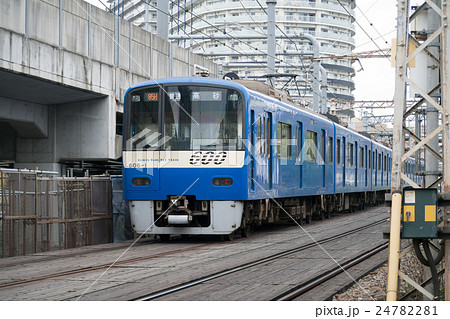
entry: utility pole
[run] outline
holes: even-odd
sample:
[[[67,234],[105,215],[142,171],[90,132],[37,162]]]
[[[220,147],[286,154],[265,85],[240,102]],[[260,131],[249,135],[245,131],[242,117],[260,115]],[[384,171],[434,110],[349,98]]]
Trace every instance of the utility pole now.
[[[318,113],[322,113],[322,110],[320,106],[320,99],[321,95],[320,90],[319,76],[320,68],[320,60],[319,62],[320,54],[320,45],[315,37],[307,33],[301,33],[297,37],[309,40],[313,46],[313,59],[314,57],[313,66],[313,74],[312,72],[313,78],[312,84],[313,92],[313,110]],[[326,113],[326,109],[325,111],[324,113]]]
[[[392,169],[391,186],[392,202],[390,224],[390,236],[388,266],[387,301],[397,300],[398,288],[398,274],[400,254],[400,238],[401,210],[402,196],[401,189],[402,182],[401,177],[403,165],[401,160],[404,152],[403,117],[406,101],[406,65],[408,33],[408,13],[409,1],[398,0],[397,34],[396,69],[394,105],[393,149],[392,152]]]
[[[443,165],[443,191],[446,195],[450,194],[450,114],[450,85],[449,81],[450,71],[450,32],[447,18],[449,13],[449,2],[445,0],[442,5],[442,14],[443,28],[441,38],[441,93],[442,93],[441,97],[444,110],[444,115],[442,120],[443,132],[442,142],[443,146],[443,156],[444,160]],[[445,267],[445,300],[450,302],[450,240],[445,240],[445,255],[444,259]],[[445,226],[448,226],[449,216],[450,218],[449,206],[444,206],[444,222]]]
[[[275,24],[275,8],[277,1],[275,0],[267,0],[268,14],[267,40],[267,74],[276,74],[275,67],[275,59],[276,47]]]
[[[150,31],[149,28],[150,24],[149,9],[149,4],[148,2],[144,2],[145,12],[145,22],[144,27],[146,31]]]
[[[169,24],[168,20],[169,12],[169,1],[167,0],[157,0],[157,35],[161,38],[165,40],[168,40],[168,34]]]
[[[446,204],[450,198],[450,141],[449,120],[450,108],[449,104],[450,92],[450,87],[448,82],[450,57],[449,45],[450,41],[447,11],[450,0],[427,0],[410,15],[410,0],[398,0],[397,35],[395,55],[396,79],[395,85],[394,114],[393,158],[391,186],[392,200],[388,279],[387,300],[396,300],[398,291],[397,282],[399,277],[406,280],[431,300],[435,297],[398,270],[400,254],[400,231],[402,207],[402,189],[405,182],[415,189],[422,187],[406,176],[404,162],[422,149],[425,154],[425,187],[440,190],[438,198],[448,200],[440,202],[444,225],[448,223],[447,207],[443,207],[442,203]],[[406,127],[405,123],[408,116],[414,115],[425,107],[426,136],[422,137],[417,131],[413,132]],[[450,271],[449,243],[447,239],[446,251],[445,277],[446,291],[445,300],[450,300]],[[417,93],[421,98],[410,107],[406,108],[406,100],[407,88]],[[418,27],[412,35],[409,30],[410,25],[415,27],[423,22],[426,16],[425,27]],[[439,228],[438,238],[447,238],[446,228]],[[416,143],[410,147],[405,149],[405,136]],[[426,56],[425,63],[415,65],[415,58]],[[442,135],[442,153],[439,148],[438,135]],[[407,72],[407,68],[416,67],[415,72]],[[442,162],[443,172],[439,171],[439,162]],[[420,83],[419,78],[425,77],[426,82]],[[420,74],[418,78],[414,78],[414,74]]]

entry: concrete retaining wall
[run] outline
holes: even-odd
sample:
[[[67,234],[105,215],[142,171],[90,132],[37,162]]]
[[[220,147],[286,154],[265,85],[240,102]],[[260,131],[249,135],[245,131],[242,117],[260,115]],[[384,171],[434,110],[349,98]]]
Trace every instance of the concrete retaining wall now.
[[[17,132],[4,132],[11,136],[18,135],[16,149],[16,163],[29,164],[35,168],[39,162],[56,163],[64,159],[78,160],[117,159],[117,144],[122,140],[116,136],[116,112],[122,112],[124,95],[128,87],[143,81],[174,76],[193,76],[194,63],[208,69],[213,77],[218,73],[217,65],[206,59],[174,45],[132,24],[81,0],[0,0],[0,97],[5,101],[15,100],[22,108],[25,103],[35,103],[36,109],[51,106],[48,116],[48,137],[44,128],[42,134],[27,135],[20,131],[21,116],[7,117],[2,110],[2,100],[0,100],[0,120],[16,124],[2,127],[3,131],[13,129]],[[9,89],[1,89],[12,81],[18,81]],[[43,120],[31,127],[42,128]],[[10,153],[13,148],[9,145],[4,147]],[[0,152],[0,161],[5,158]]]

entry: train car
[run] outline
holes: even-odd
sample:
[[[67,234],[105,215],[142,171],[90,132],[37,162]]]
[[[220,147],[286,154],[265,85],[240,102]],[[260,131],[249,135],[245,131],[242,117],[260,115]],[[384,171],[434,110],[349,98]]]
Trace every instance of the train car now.
[[[124,111],[123,172],[124,198],[130,202],[132,226],[137,233],[156,234],[166,241],[172,235],[220,235],[230,240],[237,231],[246,237],[253,225],[293,219],[300,223],[310,222],[313,217],[324,218],[334,211],[354,209],[377,201],[380,195],[390,188],[390,149],[323,117],[282,100],[282,95],[272,97],[248,88],[241,83],[208,78],[174,78],[142,83],[131,88],[126,93]]]

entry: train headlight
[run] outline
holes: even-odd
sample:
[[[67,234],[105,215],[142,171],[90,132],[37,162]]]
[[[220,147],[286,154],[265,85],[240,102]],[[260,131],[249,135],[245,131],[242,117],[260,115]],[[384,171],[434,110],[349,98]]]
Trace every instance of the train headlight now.
[[[132,185],[137,186],[149,186],[150,184],[150,179],[148,178],[133,178],[132,181]]]
[[[230,178],[215,178],[212,180],[212,184],[215,186],[231,186],[233,184],[233,180]]]

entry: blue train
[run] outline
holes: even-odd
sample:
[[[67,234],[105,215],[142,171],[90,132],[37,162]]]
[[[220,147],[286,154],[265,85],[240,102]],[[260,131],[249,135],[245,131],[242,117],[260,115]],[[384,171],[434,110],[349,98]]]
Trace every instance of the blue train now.
[[[147,82],[131,87],[126,94],[124,112],[123,173],[124,199],[129,200],[133,228],[138,233],[157,234],[165,241],[172,235],[221,235],[230,240],[237,231],[246,237],[253,225],[275,222],[292,218],[300,223],[310,222],[312,218],[325,218],[332,212],[357,209],[383,200],[385,191],[390,190],[391,150],[362,135],[337,124],[324,117],[293,105],[280,93],[270,96],[260,92],[272,89],[254,81],[230,81],[208,78],[174,78]],[[408,175],[413,178],[413,170]]]

